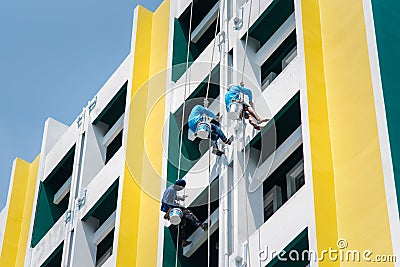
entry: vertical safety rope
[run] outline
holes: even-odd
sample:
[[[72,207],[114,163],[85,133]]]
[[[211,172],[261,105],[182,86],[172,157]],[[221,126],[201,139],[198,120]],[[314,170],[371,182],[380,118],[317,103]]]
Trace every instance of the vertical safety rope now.
[[[254,0],[250,0],[250,4],[249,11],[247,27],[246,31],[245,46],[244,51],[243,64],[242,71],[241,82],[243,82],[244,76],[245,67],[246,59],[246,55],[248,43],[249,29],[251,15],[252,7],[252,1]]]
[[[175,267],[178,267],[178,259],[179,243],[179,235],[180,237],[179,232],[180,232],[179,225],[176,227],[178,228],[177,235],[176,249],[176,253],[175,257],[176,255],[175,262]]]
[[[179,151],[178,172],[178,181],[180,178],[181,163],[182,153],[182,141],[183,137],[184,119],[185,115],[186,99],[186,94],[188,79],[188,68],[190,51],[191,35],[192,24],[193,8],[193,4],[194,6],[193,0],[192,0],[190,6],[191,4],[190,13],[189,29],[188,40],[187,49],[186,66],[185,77],[184,98],[183,107],[181,125],[180,140]]]
[[[189,31],[188,36],[187,53],[186,62],[185,77],[184,98],[182,115],[181,126],[180,139],[179,150],[178,171],[178,176],[177,180],[181,179],[180,178],[181,167],[182,149],[183,136],[184,122],[185,113],[186,101],[186,94],[188,79],[188,73],[189,57],[190,53],[191,33],[192,23],[193,11],[193,7],[194,3],[193,0],[191,0],[190,6],[190,10]],[[176,250],[175,267],[178,267],[178,263],[179,241],[179,234],[180,230],[178,225],[177,237],[176,246]]]
[[[209,149],[208,154],[208,202],[207,233],[207,255],[208,253],[207,262],[207,266],[210,267],[210,252],[211,248],[210,239],[210,230],[211,222],[210,218],[211,214],[211,149]],[[213,64],[214,55],[216,43],[218,31],[220,16],[222,0],[220,0],[218,11],[214,36],[213,46],[210,64],[210,66],[207,85],[206,96],[204,100],[204,107],[207,108],[209,103],[208,100],[210,86],[211,76]],[[211,137],[210,135],[209,142],[209,148],[212,146],[211,141],[212,143]]]
[[[210,226],[211,222],[210,218],[211,214],[211,149],[209,149],[208,154],[208,175],[209,173],[208,180],[208,211],[207,224],[208,222],[207,233],[208,237],[207,239],[208,251],[208,255],[207,266],[210,267],[210,248],[211,250],[210,243]],[[211,146],[211,137],[209,140],[209,146]]]
[[[220,2],[220,4],[218,10],[216,25],[215,30],[213,46],[209,72],[207,85],[206,96],[204,102],[204,107],[208,108],[208,103],[209,105],[208,98],[210,85],[211,75],[213,63],[215,49],[217,37],[218,31],[219,22],[220,18],[220,12],[221,8],[222,0]]]
[[[243,162],[243,174],[245,186],[245,196],[247,196],[246,203],[245,201],[246,229],[246,235],[247,247],[248,251],[244,252],[250,255],[249,233],[248,220],[248,188],[247,184],[246,165],[246,157],[245,130],[245,117],[243,116]],[[250,257],[247,257],[248,261],[248,266],[251,267],[251,261]]]
[[[247,184],[246,165],[246,160],[245,127],[245,117],[244,115],[242,119],[243,129],[243,133],[242,131],[243,137],[243,174],[245,186],[245,196],[247,196],[246,203],[245,202],[246,228],[246,239],[248,251],[244,252],[250,255],[249,233],[248,220],[248,188]],[[247,54],[246,56],[247,51],[249,32],[249,28],[251,16],[252,6],[252,0],[250,0],[250,4],[247,24],[246,33],[245,44],[243,60],[241,76],[241,83],[243,83],[244,77],[245,68],[246,60]],[[251,258],[246,256],[248,260],[248,266],[251,267]]]

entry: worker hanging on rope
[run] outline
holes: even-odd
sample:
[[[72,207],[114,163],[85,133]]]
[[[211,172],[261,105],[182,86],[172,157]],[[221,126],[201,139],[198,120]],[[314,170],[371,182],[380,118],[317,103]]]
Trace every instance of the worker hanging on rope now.
[[[254,107],[252,92],[250,89],[244,87],[244,83],[242,82],[238,85],[232,85],[234,84],[229,85],[228,91],[225,96],[226,109],[228,112],[228,117],[232,119],[241,119],[243,115],[257,131],[263,129],[260,125],[261,123],[270,121],[267,118],[263,119],[255,112]],[[246,103],[240,94],[248,95],[249,103]]]
[[[177,196],[177,191],[180,191],[184,189],[186,185],[186,181],[182,179],[179,179],[172,185],[168,187],[165,191],[163,195],[161,207],[161,211],[165,212],[164,219],[170,220],[170,213],[172,209],[176,208],[180,209],[182,213],[182,217],[179,226],[179,234],[181,241],[182,247],[185,247],[193,242],[187,240],[187,221],[193,224],[196,228],[201,227],[205,232],[209,226],[206,222],[202,223],[191,211],[178,203],[181,201],[184,201],[187,196],[183,195],[184,196]]]
[[[219,116],[216,116],[213,112],[206,108],[200,105],[196,105],[192,110],[189,116],[188,125],[190,130],[197,136],[203,139],[209,138],[211,137],[213,149],[212,152],[218,156],[220,156],[225,153],[219,149],[217,141],[220,139],[226,144],[229,145],[233,142],[231,138],[227,138],[221,129],[219,121]]]

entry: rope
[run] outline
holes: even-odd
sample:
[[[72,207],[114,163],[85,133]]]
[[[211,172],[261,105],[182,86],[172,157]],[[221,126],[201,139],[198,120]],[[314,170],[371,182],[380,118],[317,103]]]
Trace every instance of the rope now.
[[[219,23],[222,0],[220,1],[220,5],[218,9],[217,20],[215,30],[213,47],[209,73],[208,78],[207,86],[206,95],[204,102],[204,107],[206,107],[207,108],[209,103],[208,100],[209,91],[210,85],[211,75],[213,63],[214,54],[216,43],[217,36]]]
[[[207,239],[208,253],[207,266],[210,267],[210,243],[210,228],[211,220],[210,222],[211,210],[211,148],[208,153],[208,171],[209,175],[208,188],[208,211],[207,224],[208,222],[207,233],[208,237]],[[211,146],[211,137],[209,140],[209,146]]]
[[[185,75],[184,99],[183,106],[181,125],[180,139],[179,150],[178,171],[178,176],[177,180],[181,179],[180,178],[181,166],[182,150],[183,136],[184,122],[186,103],[186,94],[188,79],[188,75],[189,57],[190,53],[191,33],[192,26],[193,8],[193,4],[194,6],[193,0],[191,0],[189,27],[188,39],[187,50],[186,64]],[[177,234],[175,262],[175,267],[178,267],[178,263],[179,241],[179,234],[180,230],[178,224],[177,228],[178,228]],[[184,206],[185,204],[185,198],[184,201]],[[185,191],[184,189],[184,193],[185,195]]]
[[[241,82],[243,82],[244,76],[245,67],[246,59],[246,55],[248,43],[249,29],[251,15],[252,7],[252,1],[254,0],[250,0],[249,14],[248,19],[246,35],[245,41],[245,45],[243,61],[243,66],[242,71]]]
[[[243,174],[245,185],[245,193],[248,197],[248,187],[247,183],[246,166],[246,154],[245,135],[245,118],[243,115]],[[249,254],[250,256],[250,252],[249,234],[248,219],[248,200],[246,200],[245,206],[246,226],[246,238],[248,251],[245,252]],[[250,257],[247,257],[248,262],[248,266],[251,267],[251,262]]]
[[[180,140],[179,151],[178,172],[178,181],[180,178],[181,163],[182,153],[182,148],[183,134],[184,122],[186,103],[186,94],[188,79],[188,73],[189,57],[190,53],[191,33],[192,26],[193,6],[194,5],[193,0],[191,2],[190,15],[188,40],[187,49],[186,66],[185,77],[184,98],[182,116],[181,125]]]
[[[243,83],[244,75],[246,60],[246,56],[248,43],[249,29],[251,15],[252,7],[252,0],[250,0],[250,3],[248,19],[245,42],[244,54],[243,61],[242,70],[241,83]],[[245,193],[248,197],[248,187],[247,183],[246,166],[246,155],[245,134],[245,116],[243,116],[243,169],[243,173],[245,185]],[[246,232],[247,250],[246,252],[249,256],[250,254],[249,231],[248,220],[248,201],[247,199],[245,204],[246,226]],[[246,255],[248,262],[248,266],[251,267],[251,259]]]
[[[210,229],[211,219],[210,221],[211,213],[211,149],[209,149],[208,154],[208,206],[208,210],[207,225],[208,223],[207,232],[207,244],[208,252],[207,250],[208,255],[207,260],[207,266],[210,267],[210,252],[211,248],[210,239]],[[213,66],[213,62],[216,43],[219,23],[222,0],[221,0],[219,5],[216,24],[214,36],[214,39],[211,59],[209,72],[207,85],[206,96],[204,100],[204,107],[206,107],[207,108],[209,103],[208,100],[210,86],[211,76]],[[210,135],[209,142],[209,147],[211,147],[212,146],[211,141],[212,143],[211,136]]]
[[[175,266],[176,267],[178,266],[178,260],[179,244],[179,233],[180,231],[179,226],[178,224],[177,229],[178,229],[177,234],[176,250]]]

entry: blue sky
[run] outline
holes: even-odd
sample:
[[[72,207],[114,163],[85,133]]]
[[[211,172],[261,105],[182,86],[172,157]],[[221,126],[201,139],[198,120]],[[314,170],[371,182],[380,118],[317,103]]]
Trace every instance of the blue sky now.
[[[10,0],[0,0],[0,113],[3,117],[0,130],[0,211],[5,205],[13,161],[17,156],[30,162],[39,154],[45,119],[50,117],[70,125],[79,114],[82,109],[101,87],[129,53],[133,13],[134,8],[139,4],[153,11],[163,0],[120,0],[116,1],[96,0],[71,0],[65,1],[43,0],[32,1]]]

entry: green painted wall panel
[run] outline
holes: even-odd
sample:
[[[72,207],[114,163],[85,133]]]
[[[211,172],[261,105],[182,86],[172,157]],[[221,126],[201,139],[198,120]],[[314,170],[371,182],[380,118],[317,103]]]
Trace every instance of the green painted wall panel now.
[[[372,0],[372,5],[377,44],[380,69],[387,121],[394,172],[399,212],[400,210],[400,128],[400,121],[399,117],[400,111],[400,106],[398,102],[400,98],[400,88],[398,80],[398,75],[400,67],[400,55],[398,48],[400,41],[400,32],[398,28],[400,24],[400,1],[396,0]]]
[[[68,205],[68,201],[69,197],[67,196],[58,206],[53,204],[54,194],[50,188],[41,182],[40,185],[34,224],[31,243],[31,247],[35,247],[44,236],[51,228],[57,221],[62,215],[65,211],[65,209]]]
[[[302,255],[303,251],[308,251],[309,247],[307,233],[309,232],[305,228],[299,235],[284,248],[280,255],[281,258],[287,260],[280,260],[276,257],[267,264],[266,267],[306,267],[309,262],[308,260],[304,260],[294,261],[290,258],[294,259],[298,254],[300,260]],[[298,251],[291,254],[290,255],[291,251]]]
[[[186,68],[187,51],[188,29],[184,29],[184,28],[177,18],[174,21],[174,34],[173,47],[172,70],[172,80],[176,82],[182,75],[185,72]],[[192,54],[189,54],[189,67],[193,59]]]
[[[208,246],[207,242],[203,243],[201,247],[189,258],[183,256],[181,246],[179,246],[178,261],[178,267],[208,267],[207,259],[210,254],[210,267],[218,267],[218,251],[216,247],[216,243],[219,235],[218,230],[212,234],[210,240],[210,253],[208,253]],[[173,226],[169,228],[165,228],[164,233],[163,261],[163,267],[175,267],[176,253],[177,228]]]

